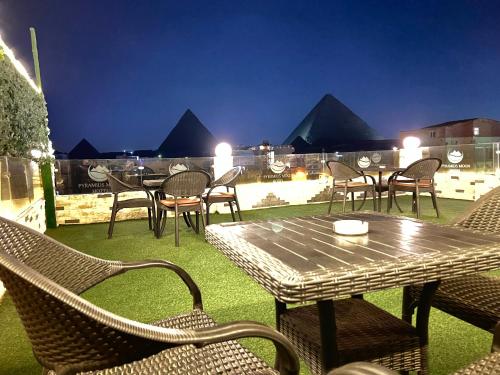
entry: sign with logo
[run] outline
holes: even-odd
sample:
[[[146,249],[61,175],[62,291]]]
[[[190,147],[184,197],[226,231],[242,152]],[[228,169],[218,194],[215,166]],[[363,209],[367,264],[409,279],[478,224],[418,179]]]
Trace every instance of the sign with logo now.
[[[447,152],[447,158],[450,163],[456,164],[460,163],[463,159],[464,155],[460,150],[454,149],[452,149]]]
[[[371,161],[369,157],[365,155],[358,157],[357,163],[360,168],[367,168],[371,165]]]
[[[262,180],[273,181],[283,181],[291,179],[291,175],[289,165],[285,161],[281,160],[274,160],[269,162],[267,168],[268,166],[268,173],[263,173],[261,177]]]
[[[437,156],[443,161],[442,168],[453,169],[469,169],[474,163],[475,156],[474,152],[474,148],[462,145],[453,145],[455,146],[450,146],[445,150],[446,154]]]
[[[378,152],[376,152],[372,154],[371,159],[374,164],[378,164],[380,163],[382,159],[382,155]]]
[[[90,165],[88,169],[88,174],[90,178],[94,181],[98,182],[102,182],[107,181],[107,178],[106,173],[109,173],[109,169],[107,167],[100,165],[95,166],[91,165]]]

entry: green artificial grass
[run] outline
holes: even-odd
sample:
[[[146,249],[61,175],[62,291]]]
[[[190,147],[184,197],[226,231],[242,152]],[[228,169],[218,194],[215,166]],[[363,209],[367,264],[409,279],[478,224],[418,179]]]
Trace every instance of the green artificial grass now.
[[[143,220],[116,222],[113,239],[106,240],[107,224],[64,226],[46,231],[48,235],[78,250],[101,258],[118,260],[166,259],[179,265],[188,271],[201,289],[205,310],[219,322],[227,322],[237,320],[254,320],[274,326],[274,303],[273,298],[213,247],[204,241],[203,235],[196,235],[185,226],[181,225],[180,248],[174,247],[173,220],[168,220],[166,234],[158,241],[147,228],[147,222]],[[144,322],[148,322],[191,309],[192,300],[187,289],[174,274],[165,270],[147,269],[133,271],[110,279],[84,293],[83,297],[100,306],[117,314]],[[448,374],[489,352],[492,335],[432,308],[430,324],[430,374]],[[32,354],[29,343],[8,294],[0,304],[0,374],[18,375],[39,374],[41,369]],[[254,220],[326,213],[326,204],[311,204],[303,206],[290,206],[242,212],[245,220]],[[442,214],[440,219],[436,218],[429,199],[423,199],[422,219],[437,222],[446,223],[464,211],[470,202],[457,200],[439,199],[438,203]],[[365,295],[368,299],[399,317],[401,302],[401,289],[394,289]],[[263,340],[251,339],[244,342],[250,349],[272,364],[274,356],[273,345]],[[406,215],[415,217],[409,210],[409,199],[405,197],[400,200]],[[230,220],[230,215],[217,215],[212,215],[212,223]],[[303,364],[301,374],[307,374],[308,370]],[[339,211],[340,205],[334,204],[335,211]]]

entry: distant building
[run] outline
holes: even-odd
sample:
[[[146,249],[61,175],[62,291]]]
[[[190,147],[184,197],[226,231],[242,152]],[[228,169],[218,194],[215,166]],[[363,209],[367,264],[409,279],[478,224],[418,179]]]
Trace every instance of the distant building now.
[[[210,131],[205,127],[192,111],[189,108],[181,117],[178,122],[165,139],[157,150],[157,155],[161,155],[161,157],[173,158],[180,157],[200,157],[213,156],[217,141]]]
[[[283,145],[292,145],[297,153],[348,151],[363,150],[374,150],[388,148],[392,148],[394,140],[384,140],[364,121],[336,98],[329,94],[323,97],[284,141]],[[387,147],[386,143],[392,145]]]
[[[446,122],[429,126],[419,129],[407,131],[400,131],[400,138],[402,140],[409,136],[414,136],[420,138],[422,146],[439,146],[444,145],[467,144],[487,143],[494,142],[500,142],[500,121],[482,118],[473,118],[471,119],[466,119]]]

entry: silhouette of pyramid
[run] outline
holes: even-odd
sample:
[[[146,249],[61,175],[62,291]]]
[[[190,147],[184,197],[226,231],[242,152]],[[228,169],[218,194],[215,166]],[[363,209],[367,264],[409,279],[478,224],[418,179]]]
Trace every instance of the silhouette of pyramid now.
[[[167,136],[158,149],[158,153],[165,157],[195,157],[212,156],[217,142],[215,138],[189,108],[181,117],[176,125]]]
[[[68,154],[68,159],[95,159],[100,157],[100,154],[95,147],[90,144],[84,137]]]
[[[326,94],[315,106],[285,140],[282,144],[292,144],[305,146],[304,141],[313,148],[322,148],[329,152],[335,145],[343,144],[356,143],[362,141],[380,139],[372,128],[346,106],[330,94]],[[302,137],[302,141],[298,139]]]

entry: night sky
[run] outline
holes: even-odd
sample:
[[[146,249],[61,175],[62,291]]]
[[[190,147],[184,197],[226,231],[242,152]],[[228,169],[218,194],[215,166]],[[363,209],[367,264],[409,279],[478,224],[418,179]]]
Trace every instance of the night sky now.
[[[44,89],[49,110],[49,124],[56,150],[68,151],[84,136],[100,151],[127,149],[156,149],[186,109],[190,108],[217,138],[237,144],[258,144],[263,138],[280,144],[324,94],[331,93],[385,137],[396,138],[399,131],[462,118],[481,117],[500,119],[500,1],[261,1],[208,1],[0,0],[0,33],[28,68],[32,66],[29,27],[36,27]]]

